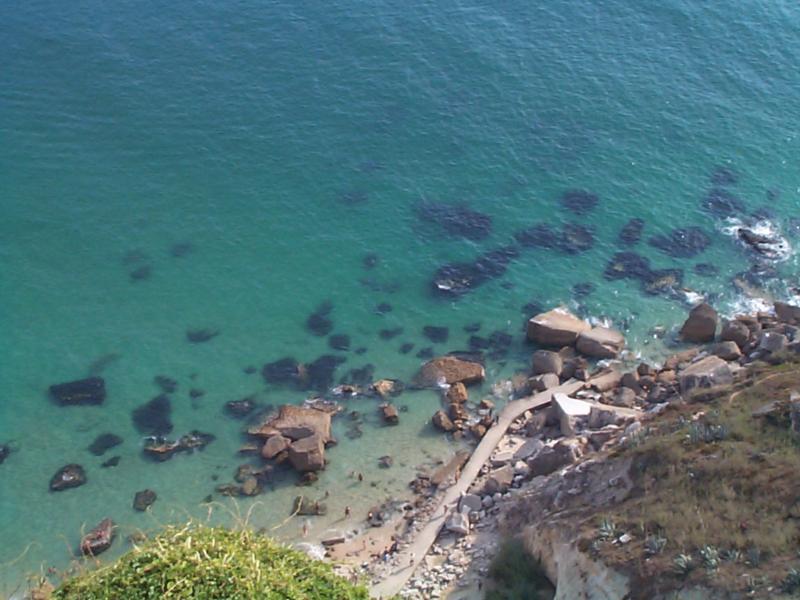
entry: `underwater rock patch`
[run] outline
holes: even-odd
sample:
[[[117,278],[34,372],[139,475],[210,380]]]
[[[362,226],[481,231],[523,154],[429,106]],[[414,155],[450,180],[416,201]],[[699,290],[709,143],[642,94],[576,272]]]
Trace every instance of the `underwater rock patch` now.
[[[369,253],[362,258],[362,265],[365,269],[370,270],[377,266],[380,260],[377,254]]]
[[[414,343],[408,342],[404,342],[400,347],[398,351],[402,354],[407,354],[411,352],[415,346]]]
[[[447,327],[439,326],[427,325],[423,327],[423,335],[433,343],[446,343],[449,337],[449,330]]]
[[[346,361],[345,357],[330,355],[322,355],[314,361],[306,366],[307,376],[307,387],[320,392],[324,392],[333,386],[334,380],[334,372],[339,365]]]
[[[375,311],[376,313],[381,315],[386,314],[392,311],[393,309],[392,305],[388,303],[384,302],[377,305]]]
[[[736,184],[738,180],[738,174],[729,167],[723,165],[719,165],[715,167],[710,176],[710,180],[713,185],[723,187]]]
[[[143,265],[136,268],[129,273],[129,279],[133,282],[141,281],[149,279],[152,274],[152,267],[149,265]]]
[[[329,337],[328,342],[330,347],[335,350],[345,351],[349,350],[350,346],[350,336],[345,334],[335,334]]]
[[[174,393],[177,389],[177,381],[167,376],[162,375],[158,375],[154,377],[154,383],[160,388],[162,392],[167,393]]]
[[[191,343],[202,343],[207,342],[219,335],[220,331],[208,328],[202,328],[200,329],[192,329],[187,331],[186,334],[187,340]]]
[[[642,291],[648,295],[660,295],[664,294],[669,295],[677,289],[681,287],[683,282],[683,271],[680,269],[662,269],[652,271],[641,281]]]
[[[450,235],[464,238],[474,241],[481,241],[490,235],[492,227],[492,220],[490,216],[471,209],[464,204],[453,204],[424,202],[417,205],[414,210],[418,220],[424,223],[433,222]]]
[[[745,210],[743,202],[726,190],[718,187],[715,187],[710,190],[702,200],[701,205],[704,210],[717,218],[724,218],[732,216]]]
[[[610,281],[622,279],[636,279],[640,280],[649,276],[651,270],[649,260],[645,257],[633,252],[627,251],[615,253],[605,268],[603,275],[605,279]]]
[[[645,223],[643,219],[639,218],[632,218],[626,223],[620,231],[618,237],[620,242],[626,245],[633,245],[639,242],[643,233]]]
[[[123,443],[123,438],[112,433],[103,433],[105,434],[98,435],[92,443],[87,447],[90,453],[96,456],[101,456],[108,450]]]
[[[191,253],[194,249],[193,243],[188,242],[180,242],[171,246],[170,251],[170,255],[174,258],[181,258],[186,256]]]
[[[572,287],[572,294],[573,298],[578,299],[583,299],[587,297],[593,293],[595,289],[595,285],[590,282],[584,282],[576,284]]]
[[[142,512],[146,511],[157,499],[157,493],[150,489],[147,489],[136,492],[133,501],[133,506],[134,510]]]
[[[499,277],[506,272],[508,264],[519,256],[519,249],[515,246],[504,246],[488,252],[481,255],[472,262],[449,263],[439,268],[435,273],[431,284],[434,291],[445,296],[460,296],[490,280]]]
[[[293,357],[285,357],[278,360],[265,364],[262,370],[262,375],[267,383],[276,384],[285,384],[297,382],[300,376],[300,365]]]
[[[78,487],[86,483],[87,479],[85,471],[81,465],[72,463],[64,466],[58,470],[50,480],[49,487],[50,491],[61,491],[72,488]]]
[[[133,423],[137,430],[141,433],[146,435],[159,436],[172,432],[173,426],[171,419],[171,402],[169,397],[165,394],[160,394],[148,402],[134,409],[131,414]]]
[[[147,439],[143,449],[144,454],[150,458],[158,462],[162,462],[170,459],[178,452],[194,452],[194,450],[201,450],[216,439],[213,434],[193,430],[187,434],[182,436],[176,441],[168,440],[161,436],[154,436]]]
[[[379,331],[379,337],[384,340],[390,340],[399,335],[405,330],[401,327],[394,328],[388,329],[383,329]]]
[[[102,404],[106,397],[106,393],[104,379],[100,377],[90,377],[84,379],[58,384],[51,385],[49,391],[53,397],[60,406],[93,405],[97,405]]]
[[[648,243],[671,257],[680,258],[691,258],[703,252],[711,243],[711,239],[707,233],[699,227],[695,226],[689,226],[689,227],[673,229],[668,235],[663,235],[655,236],[649,239]]]
[[[599,197],[595,194],[582,189],[570,189],[563,193],[560,200],[561,203],[566,209],[575,214],[584,215],[593,210],[599,202]]]
[[[719,268],[715,265],[708,263],[697,263],[693,269],[694,273],[700,276],[705,277],[716,277],[719,273]]]
[[[224,406],[224,409],[226,413],[235,418],[243,418],[252,413],[256,406],[256,405],[252,397],[247,397],[242,399],[227,402]]]

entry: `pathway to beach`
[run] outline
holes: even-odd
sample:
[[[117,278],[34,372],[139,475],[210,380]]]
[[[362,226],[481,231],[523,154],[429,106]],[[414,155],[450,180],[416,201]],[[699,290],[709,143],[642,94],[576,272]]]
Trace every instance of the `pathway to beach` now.
[[[549,404],[554,393],[572,394],[584,386],[584,382],[571,380],[555,388],[511,402],[503,408],[499,415],[497,423],[490,428],[480,442],[463,468],[459,479],[446,491],[425,527],[418,533],[413,542],[398,553],[398,569],[371,588],[372,598],[390,598],[399,593],[410,578],[418,564],[427,553],[430,547],[434,543],[450,512],[450,509],[469,488],[513,421],[526,412]]]

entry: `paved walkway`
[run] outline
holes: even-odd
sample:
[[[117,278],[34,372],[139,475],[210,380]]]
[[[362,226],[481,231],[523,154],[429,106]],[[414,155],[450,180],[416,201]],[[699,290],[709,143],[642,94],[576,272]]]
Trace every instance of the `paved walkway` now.
[[[510,402],[500,412],[497,423],[490,428],[480,442],[463,468],[459,478],[444,494],[425,527],[419,531],[412,543],[396,555],[400,566],[394,572],[372,587],[371,594],[373,598],[391,598],[401,591],[413,573],[417,565],[427,553],[430,547],[434,543],[450,512],[449,508],[460,499],[462,492],[466,492],[478,475],[482,467],[489,458],[513,421],[527,411],[550,404],[554,393],[572,394],[584,386],[584,382],[571,380],[555,388],[535,395]]]

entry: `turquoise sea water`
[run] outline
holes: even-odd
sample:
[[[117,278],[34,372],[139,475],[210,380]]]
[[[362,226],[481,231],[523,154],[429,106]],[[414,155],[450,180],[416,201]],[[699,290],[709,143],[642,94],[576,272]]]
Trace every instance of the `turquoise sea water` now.
[[[122,551],[129,532],[208,513],[202,499],[233,476],[242,423],[222,414],[223,403],[254,394],[261,405],[303,401],[306,393],[270,385],[242,369],[290,355],[307,363],[326,353],[346,356],[336,377],[370,362],[377,377],[409,379],[421,362],[415,353],[429,345],[439,353],[468,347],[467,323],[481,322],[482,337],[499,330],[515,336],[507,356],[487,361],[490,382],[525,366],[530,351],[520,336],[528,304],[561,305],[625,325],[633,349],[656,352],[647,331],[681,321],[687,306],[673,298],[643,295],[634,280],[608,281],[601,275],[611,255],[626,248],[649,258],[654,268],[683,268],[683,286],[711,295],[723,311],[741,307],[741,295],[729,282],[754,259],[701,204],[721,166],[736,177],[722,186],[741,201],[740,220],[762,208],[793,245],[800,190],[798,126],[800,119],[800,8],[790,2],[698,3],[683,0],[537,3],[409,2],[86,2],[37,2],[0,4],[0,382],[0,443],[10,442],[14,451],[0,468],[0,594],[12,594],[25,574],[68,565],[82,529],[109,515],[122,527],[114,550]],[[359,524],[340,520],[343,505],[365,508],[402,491],[419,466],[457,447],[431,431],[426,421],[439,404],[434,392],[412,392],[397,400],[408,407],[398,428],[379,428],[373,399],[349,403],[368,417],[363,438],[349,440],[346,418],[337,423],[338,446],[328,452],[331,464],[311,493],[331,490],[331,517],[313,522],[310,538]],[[594,247],[574,255],[548,248],[522,248],[505,272],[456,299],[432,294],[431,279],[438,268],[514,243],[513,234],[537,224],[580,223],[593,229]],[[129,412],[159,393],[152,378],[161,373],[180,382],[172,401],[175,435],[197,428],[218,437],[204,452],[158,464],[146,462]],[[48,385],[86,376],[96,360],[113,355],[102,371],[109,393],[104,406],[59,408],[47,398]],[[418,215],[420,203],[462,204],[491,217],[491,232],[483,239],[466,239]],[[237,504],[256,526],[276,527],[288,516],[295,489],[289,477],[255,500]],[[646,243],[650,237],[688,226],[700,226],[709,236],[709,247],[693,258],[674,258]],[[305,327],[306,318],[326,299],[332,302],[333,332],[351,335],[351,352],[336,352]],[[77,489],[51,494],[46,485],[57,468],[72,461],[85,465],[90,482]],[[793,253],[760,283],[780,294],[795,282],[797,263]],[[600,201],[582,216],[565,209],[559,199],[567,189],[588,189]],[[103,457],[89,455],[86,446],[102,432],[115,432],[126,441]],[[622,248],[616,236],[633,216],[645,221],[641,243]],[[150,515],[132,512],[132,493],[149,486],[160,495]],[[449,327],[449,341],[434,345],[421,334],[425,324]],[[220,330],[207,344],[189,344],[185,332],[196,327]],[[212,518],[228,521],[235,505],[217,498]],[[693,273],[695,263],[711,263],[720,273],[708,278]],[[274,532],[290,540],[300,531],[296,519]],[[589,282],[594,291],[577,301],[572,286]],[[396,466],[378,470],[377,457],[393,454]],[[116,469],[99,466],[114,453],[122,457]],[[384,341],[378,331],[400,327],[402,334]],[[361,486],[347,476],[354,469],[368,474]],[[363,265],[367,254],[378,257],[373,269]],[[392,304],[392,312],[377,314],[381,302]],[[206,393],[192,402],[189,388]]]

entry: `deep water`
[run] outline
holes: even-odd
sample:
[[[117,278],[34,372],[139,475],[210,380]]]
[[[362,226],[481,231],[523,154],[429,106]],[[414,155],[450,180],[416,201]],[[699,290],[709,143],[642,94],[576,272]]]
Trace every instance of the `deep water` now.
[[[261,366],[287,356],[309,363],[326,354],[345,357],[333,380],[369,363],[375,376],[408,380],[422,361],[417,353],[468,349],[470,335],[512,334],[512,345],[488,357],[489,384],[528,364],[521,326],[536,308],[563,304],[626,329],[631,347],[647,355],[661,352],[649,331],[678,324],[695,294],[706,294],[725,312],[755,306],[730,279],[746,270],[749,294],[792,295],[798,267],[794,251],[760,260],[731,234],[731,224],[769,219],[760,226],[797,245],[800,142],[800,8],[791,2],[703,3],[675,0],[660,2],[377,2],[63,2],[37,1],[0,4],[0,382],[0,440],[14,450],[0,467],[0,593],[11,594],[26,574],[67,566],[82,529],[109,515],[121,526],[116,552],[132,531],[194,516],[229,522],[239,513],[259,527],[277,527],[288,517],[296,489],[290,476],[254,501],[202,500],[235,472],[242,422],[223,414],[223,403],[253,395],[260,407],[302,401],[309,393],[263,382]],[[431,430],[427,420],[439,404],[434,391],[408,392],[396,401],[407,407],[397,428],[380,427],[372,398],[347,403],[366,417],[363,437],[348,439],[346,418],[339,420],[330,466],[309,493],[331,492],[329,517],[312,522],[310,538],[359,524],[340,520],[347,503],[360,516],[371,505],[404,492],[416,469],[457,447]],[[174,436],[199,428],[218,438],[204,451],[159,464],[144,461],[132,411],[158,395],[157,374],[177,380],[171,401]],[[94,374],[104,376],[109,396],[101,407],[59,407],[47,396],[48,385]],[[632,278],[603,277],[610,258],[622,250],[636,253],[650,262]],[[85,466],[87,485],[51,494],[47,482],[59,467],[72,462]],[[150,514],[133,512],[133,493],[148,487],[159,494]],[[86,448],[102,433],[118,434],[124,442],[98,457]],[[301,528],[296,518],[272,533],[291,540]],[[448,327],[447,341],[432,342],[424,327]],[[187,330],[218,334],[201,344],[187,341]],[[378,469],[377,458],[391,452],[393,468]],[[437,275],[452,293],[436,293],[432,282]],[[99,466],[114,454],[121,457],[116,468]],[[349,476],[352,470],[367,474],[362,485]],[[463,328],[480,322],[477,334]]]

